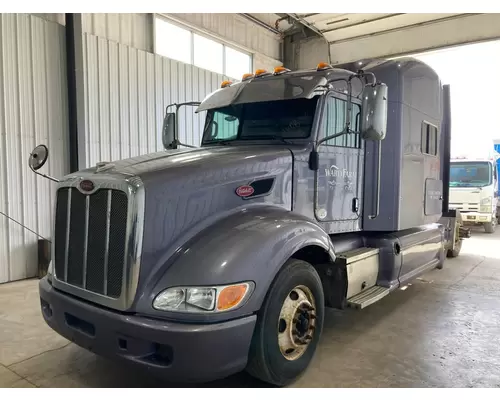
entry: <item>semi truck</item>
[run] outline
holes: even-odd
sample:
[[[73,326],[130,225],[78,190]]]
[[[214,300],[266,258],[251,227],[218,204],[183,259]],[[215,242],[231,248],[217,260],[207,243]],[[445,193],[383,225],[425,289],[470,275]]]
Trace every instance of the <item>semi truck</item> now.
[[[255,377],[276,386],[286,386],[302,375],[314,356],[322,333],[326,307],[364,309],[394,292],[427,271],[443,267],[446,257],[456,257],[470,231],[462,225],[460,212],[448,208],[450,149],[450,107],[449,90],[430,67],[412,58],[394,61],[372,60],[362,71],[348,66],[336,67],[321,62],[316,68],[292,71],[280,66],[273,71],[258,70],[236,82],[226,82],[200,102],[173,105],[167,111],[162,134],[165,150],[124,160],[104,162],[58,179],[39,172],[48,157],[48,148],[41,144],[31,153],[29,163],[34,172],[57,182],[52,243],[52,258],[48,274],[39,282],[41,312],[47,324],[65,338],[99,355],[141,367],[174,382],[208,382],[246,370]],[[184,147],[179,139],[177,111],[184,106],[207,115],[199,148]]]
[[[497,161],[500,155],[495,151],[488,147],[483,155],[457,155],[451,159],[450,180],[450,207],[459,210],[462,215],[464,226],[483,226],[485,232],[490,234],[495,232],[497,226],[498,216],[497,208],[498,200],[498,178]]]

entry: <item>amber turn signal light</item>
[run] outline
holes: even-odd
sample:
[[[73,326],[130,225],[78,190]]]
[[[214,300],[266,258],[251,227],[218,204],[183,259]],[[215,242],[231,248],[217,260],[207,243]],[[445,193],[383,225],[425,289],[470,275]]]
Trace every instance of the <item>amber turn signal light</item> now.
[[[235,285],[228,286],[221,290],[218,296],[217,303],[217,311],[223,311],[228,310],[238,305],[245,297],[249,288],[249,284],[239,284]]]

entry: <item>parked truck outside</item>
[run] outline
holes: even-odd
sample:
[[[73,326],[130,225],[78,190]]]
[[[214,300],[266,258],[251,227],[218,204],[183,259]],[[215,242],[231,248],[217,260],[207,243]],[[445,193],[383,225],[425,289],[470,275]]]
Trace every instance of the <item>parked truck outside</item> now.
[[[290,384],[305,371],[315,353],[323,330],[325,307],[365,309],[432,268],[443,268],[446,256],[456,257],[469,231],[462,227],[460,212],[448,209],[450,158],[450,111],[449,90],[430,67],[411,58],[394,61],[372,61],[360,72],[348,65],[338,69],[322,62],[314,69],[294,71],[282,68],[245,75],[240,83],[225,82],[203,101],[168,107],[163,132],[165,151],[97,165],[57,180],[51,268],[39,284],[42,316],[50,327],[71,341],[95,353],[142,367],[170,381],[205,382],[246,370],[259,379],[278,386]],[[179,139],[177,112],[184,105],[207,114],[200,148],[185,148]],[[30,166],[37,173],[48,157],[47,147],[40,145],[31,153]]]
[[[496,157],[497,171],[497,175],[500,170],[500,140],[496,139],[494,141],[494,150],[499,156]],[[500,201],[498,201],[498,199],[500,195],[500,180],[498,180],[498,185],[496,189],[497,193],[497,212],[496,210],[497,223],[500,219]]]
[[[494,233],[497,226],[498,180],[497,160],[500,155],[491,148],[487,148],[482,156],[473,155],[465,156],[459,156],[452,158],[451,162],[450,177],[450,207],[459,210],[462,215],[463,221],[465,226],[483,226],[486,233]]]

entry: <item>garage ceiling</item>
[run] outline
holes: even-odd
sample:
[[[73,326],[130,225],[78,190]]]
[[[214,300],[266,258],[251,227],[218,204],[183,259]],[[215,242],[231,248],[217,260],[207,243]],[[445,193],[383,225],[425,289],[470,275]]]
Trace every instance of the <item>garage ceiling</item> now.
[[[314,14],[297,14],[298,18],[320,31],[329,42],[336,42],[344,40],[353,40],[368,35],[372,35],[384,33],[393,30],[399,30],[415,26],[438,22],[460,17],[468,14],[406,14],[402,13],[398,14],[351,14],[353,13],[341,14],[316,13]]]
[[[269,24],[273,18],[280,19],[279,30],[286,35],[296,31],[300,25],[306,26],[325,42],[329,42],[331,62],[335,64],[349,62],[367,58],[397,56],[469,43],[499,39],[500,14],[480,14],[406,13],[392,14],[320,13],[298,14],[265,14],[265,23]],[[253,14],[258,18],[264,15]]]

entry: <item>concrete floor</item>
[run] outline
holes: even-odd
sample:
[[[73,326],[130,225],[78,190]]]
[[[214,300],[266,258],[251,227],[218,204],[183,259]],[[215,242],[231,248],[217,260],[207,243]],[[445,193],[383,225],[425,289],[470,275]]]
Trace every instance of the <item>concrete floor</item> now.
[[[292,386],[301,387],[500,387],[500,228],[495,235],[486,235],[479,229],[465,243],[459,258],[447,261],[444,270],[434,270],[414,282],[404,290],[400,290],[362,311],[327,311],[322,341],[314,360],[305,374]],[[151,378],[143,373],[114,363],[96,356],[70,343],[49,329],[40,315],[36,280],[0,285],[0,387],[164,387],[170,385]],[[208,385],[212,387],[254,387],[262,384],[243,373]]]

